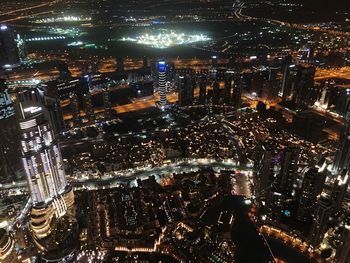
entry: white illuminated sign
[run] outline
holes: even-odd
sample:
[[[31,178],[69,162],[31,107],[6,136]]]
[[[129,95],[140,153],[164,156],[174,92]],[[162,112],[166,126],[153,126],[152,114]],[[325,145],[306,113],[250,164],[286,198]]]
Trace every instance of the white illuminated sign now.
[[[32,107],[28,107],[24,109],[24,112],[28,113],[29,111],[32,115],[33,114],[37,112],[39,112],[43,109],[41,107],[37,107],[31,106]]]

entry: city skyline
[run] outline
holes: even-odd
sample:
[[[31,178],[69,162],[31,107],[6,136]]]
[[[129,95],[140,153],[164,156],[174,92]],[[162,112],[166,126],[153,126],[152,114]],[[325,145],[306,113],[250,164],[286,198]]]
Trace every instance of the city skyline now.
[[[0,262],[249,262],[254,263],[283,262],[302,263],[323,262],[346,263],[350,261],[350,195],[349,191],[350,143],[350,6],[348,1],[276,0],[262,2],[250,0],[131,1],[71,0],[17,0],[2,4],[0,18]]]

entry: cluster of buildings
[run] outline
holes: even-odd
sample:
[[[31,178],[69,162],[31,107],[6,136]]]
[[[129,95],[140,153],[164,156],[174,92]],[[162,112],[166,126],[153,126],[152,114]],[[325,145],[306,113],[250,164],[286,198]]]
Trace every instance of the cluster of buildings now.
[[[345,202],[349,183],[349,176],[347,168],[336,166],[339,157],[336,157],[334,164],[329,166],[325,160],[313,165],[309,165],[301,169],[301,148],[297,145],[289,145],[279,152],[277,142],[269,141],[263,141],[258,144],[254,164],[255,196],[257,203],[257,220],[262,224],[277,226],[288,232],[289,231],[308,240],[310,244],[314,249],[323,248],[328,231],[335,226],[342,229],[344,236],[346,236],[347,228],[342,221],[344,217],[349,217],[348,210]],[[339,242],[343,245],[342,249],[333,245],[334,252],[333,257],[338,262],[345,262],[341,255],[344,251],[348,250],[347,245],[349,241],[340,235]],[[329,167],[333,168],[330,172]]]
[[[200,216],[207,208],[220,200],[230,192],[229,178],[223,175],[219,176],[214,174],[212,170],[203,173],[175,174],[167,184],[159,184],[153,175],[144,180],[138,179],[138,186],[133,188],[125,187],[108,190],[89,191],[87,198],[89,207],[87,229],[87,246],[93,248],[97,247],[102,250],[114,250],[114,253],[133,252],[133,253],[144,252],[162,253],[167,254],[179,261],[185,261],[191,258],[202,258],[205,262],[219,258],[225,262],[233,262],[234,256],[234,245],[230,238],[230,230],[234,222],[234,216],[230,214],[222,216],[218,219],[223,226],[220,231],[203,226],[200,222]],[[202,254],[204,247],[206,252]]]

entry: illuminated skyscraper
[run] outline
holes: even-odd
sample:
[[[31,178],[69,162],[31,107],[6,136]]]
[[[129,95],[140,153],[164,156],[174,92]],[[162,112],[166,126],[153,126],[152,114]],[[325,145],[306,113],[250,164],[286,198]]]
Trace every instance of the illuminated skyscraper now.
[[[167,80],[166,79],[166,65],[165,61],[159,61],[158,64],[158,88],[160,96],[160,106],[165,106],[167,102],[166,94],[167,90],[166,84]]]
[[[333,174],[337,174],[341,173],[344,169],[349,169],[350,161],[350,102],[348,102],[347,109],[345,117],[345,124],[343,132],[340,137],[338,148],[338,149],[335,156],[333,167]]]
[[[284,68],[284,73],[282,83],[282,100],[288,100],[288,98],[296,104],[300,108],[307,106],[311,104],[311,92],[314,87],[314,83],[315,69],[314,67],[305,67],[301,65],[290,65],[286,64]]]
[[[284,58],[282,64],[282,69],[283,73],[281,89],[282,100],[285,101],[289,95],[290,91],[288,84],[288,82],[290,66],[292,63],[292,57],[290,56],[288,56]]]
[[[241,104],[242,88],[242,82],[241,77],[239,74],[235,74],[234,79],[233,90],[232,103],[234,107],[239,108],[240,108]]]
[[[192,105],[193,101],[194,93],[194,89],[191,76],[187,75],[183,76],[179,76],[178,79],[178,102],[179,106],[188,106]]]
[[[310,167],[305,171],[301,191],[301,196],[299,202],[299,206],[297,212],[297,217],[299,221],[306,221],[311,218],[314,211],[314,205],[317,200],[317,197],[322,191],[326,178],[324,174],[318,172],[318,169],[315,167]]]
[[[20,145],[19,143],[20,135],[18,131],[18,123],[15,112],[14,106],[9,93],[8,92],[7,87],[4,81],[0,79],[0,143],[0,183],[8,183],[14,181],[16,177],[17,172],[22,168],[20,158]]]
[[[30,190],[32,200],[34,204],[43,203],[53,200],[55,197],[64,192],[67,185],[63,168],[63,164],[59,149],[49,124],[45,118],[42,107],[31,106],[22,109],[22,121],[20,121],[20,127],[22,134],[22,138],[21,142],[23,155],[22,159]]]
[[[300,108],[310,105],[312,101],[310,100],[312,99],[311,92],[314,87],[314,83],[315,69],[314,67],[303,67],[299,66],[298,73],[297,77],[296,82],[294,85],[294,94],[293,99],[297,106]]]
[[[110,120],[112,118],[113,114],[113,110],[111,102],[108,88],[106,87],[103,92],[103,99],[104,111],[104,115],[105,119]]]
[[[331,194],[331,199],[333,208],[333,212],[336,213],[341,210],[343,201],[347,191],[349,183],[349,173],[347,170],[343,170],[343,171],[337,178],[334,183]]]
[[[92,97],[90,92],[88,91],[87,93],[83,95],[84,103],[85,108],[86,118],[88,121],[88,122],[92,122],[93,121],[95,117],[94,116],[94,112],[92,102]]]
[[[261,142],[257,149],[256,154],[254,165],[255,178],[257,187],[256,190],[256,195],[259,202],[264,201],[268,201],[271,196],[271,188],[273,188],[274,180],[275,180],[274,175],[275,175],[274,170],[275,165],[276,149],[276,145],[270,142]]]
[[[7,68],[20,63],[20,59],[18,50],[14,35],[12,31],[8,26],[0,24],[0,67],[2,67]]]
[[[322,198],[316,202],[316,208],[313,217],[313,222],[311,228],[310,234],[310,238],[311,244],[315,245],[313,246],[318,246],[322,241],[326,232],[328,229],[328,225],[329,219],[331,215],[332,209],[331,202],[327,199]]]
[[[28,101],[24,100],[19,103],[21,113],[20,128],[22,135],[21,143],[22,147],[22,160],[28,183],[32,204],[30,229],[33,235],[34,241],[43,254],[52,257],[60,259],[69,253],[75,247],[71,244],[67,245],[74,240],[72,237],[75,227],[74,208],[74,196],[72,188],[67,183],[63,163],[59,147],[50,125],[45,116],[45,109],[41,105],[39,101]]]
[[[80,109],[79,104],[78,97],[73,91],[70,95],[70,99],[71,103],[70,105],[73,118],[74,127],[75,126],[79,126],[81,124],[80,113]]]
[[[229,70],[225,72],[225,91],[224,100],[226,103],[230,103],[231,101],[232,84],[233,80],[233,76],[234,72]]]
[[[280,192],[286,197],[290,197],[296,194],[292,191],[296,188],[294,185],[295,184],[298,170],[298,164],[300,152],[300,149],[292,146],[293,147],[287,147],[283,152],[281,158],[281,169],[277,179],[277,187]]]
[[[218,57],[215,55],[211,57],[211,65],[213,68],[217,68],[218,64]]]

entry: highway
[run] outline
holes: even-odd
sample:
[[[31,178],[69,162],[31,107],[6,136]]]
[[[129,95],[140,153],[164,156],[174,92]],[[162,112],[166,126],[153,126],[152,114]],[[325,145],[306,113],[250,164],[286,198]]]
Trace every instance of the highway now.
[[[7,15],[14,14],[25,11],[28,11],[33,9],[37,9],[48,5],[52,5],[57,3],[61,1],[62,0],[55,0],[51,1],[47,1],[41,4],[36,5],[20,9],[18,9],[10,11],[4,12],[0,12],[0,16],[3,16]]]
[[[101,178],[76,178],[71,176],[67,176],[67,179],[74,188],[83,188],[94,189],[110,187],[112,188],[124,184],[136,185],[136,179],[145,179],[152,175],[155,175],[158,182],[173,173],[179,173],[199,171],[200,170],[210,168],[215,171],[224,170],[231,170],[233,171],[238,170],[242,173],[251,171],[251,167],[242,166],[238,165],[236,161],[228,159],[228,160],[219,161],[211,159],[186,159],[178,162],[167,164],[157,167],[146,167],[116,171],[113,175],[105,176]],[[0,185],[0,191],[8,190],[18,188],[26,188],[27,184],[25,180],[12,184],[6,184]],[[236,183],[243,184],[236,188],[240,194],[245,192],[249,195],[250,187],[248,186],[249,180],[243,178],[239,178]]]

